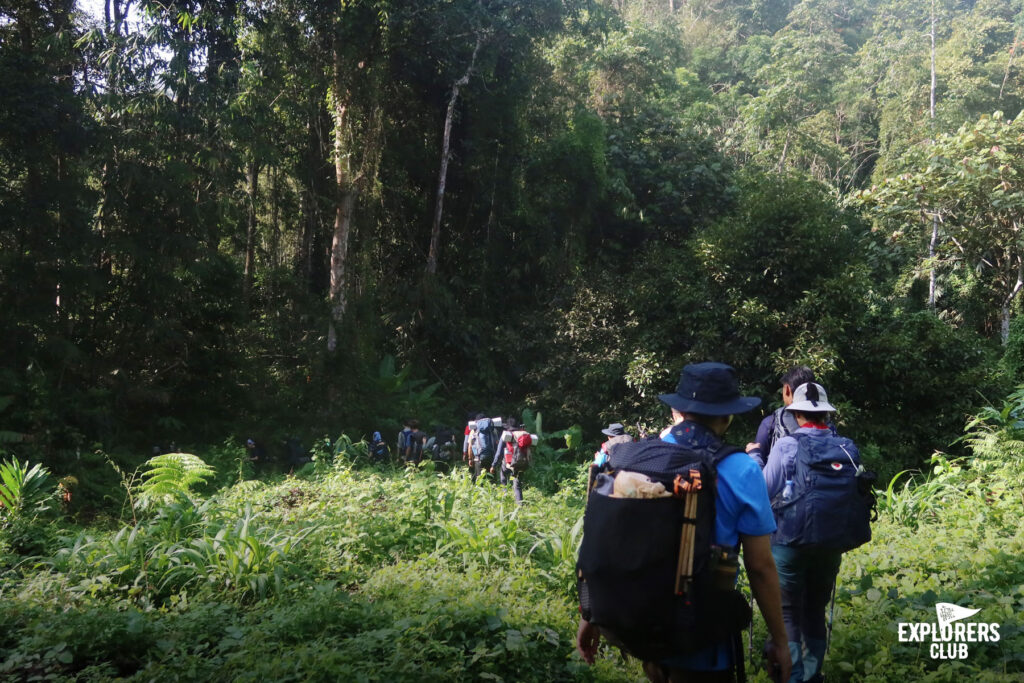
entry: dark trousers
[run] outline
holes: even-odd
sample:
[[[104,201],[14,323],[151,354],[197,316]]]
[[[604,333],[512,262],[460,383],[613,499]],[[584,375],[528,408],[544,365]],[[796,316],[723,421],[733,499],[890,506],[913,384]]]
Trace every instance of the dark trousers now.
[[[503,485],[507,485],[511,480],[514,496],[517,504],[522,504],[523,500],[522,491],[521,480],[520,476],[515,475],[510,469],[506,469],[503,463],[500,467],[500,483]]]
[[[686,670],[662,666],[658,662],[647,661],[643,663],[643,670],[649,681],[653,683],[735,683],[736,679],[733,669],[717,671],[704,671]]]
[[[795,549],[783,546],[773,546],[772,551],[780,581],[782,609],[793,667],[790,683],[799,683],[814,679],[820,674],[827,643],[826,611],[841,561],[841,552],[832,550]]]

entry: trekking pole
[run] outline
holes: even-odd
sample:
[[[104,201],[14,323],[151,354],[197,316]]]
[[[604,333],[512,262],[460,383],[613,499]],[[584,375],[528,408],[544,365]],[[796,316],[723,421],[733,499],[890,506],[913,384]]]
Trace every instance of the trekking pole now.
[[[752,618],[748,631],[748,652],[751,659],[753,662],[753,620]],[[749,606],[752,614],[754,607],[754,597],[752,587],[750,587],[750,593]]]
[[[826,647],[825,653],[827,654],[829,650],[833,626],[835,601],[837,586],[837,578],[834,579],[832,592],[827,634]]]

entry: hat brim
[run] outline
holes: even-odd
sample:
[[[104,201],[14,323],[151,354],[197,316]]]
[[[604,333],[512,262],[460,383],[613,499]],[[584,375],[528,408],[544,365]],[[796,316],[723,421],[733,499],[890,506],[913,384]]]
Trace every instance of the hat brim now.
[[[731,401],[723,403],[707,403],[684,397],[676,393],[659,395],[659,400],[680,412],[714,416],[733,415],[748,412],[760,406],[762,400],[757,397],[739,397]]]
[[[606,429],[601,429],[601,433],[605,435],[614,437],[615,436],[620,436],[625,434],[625,430],[617,432],[612,430]]]
[[[808,413],[817,413],[836,412],[836,409],[826,401],[803,401],[799,402],[794,402],[785,408],[789,411],[796,411]]]

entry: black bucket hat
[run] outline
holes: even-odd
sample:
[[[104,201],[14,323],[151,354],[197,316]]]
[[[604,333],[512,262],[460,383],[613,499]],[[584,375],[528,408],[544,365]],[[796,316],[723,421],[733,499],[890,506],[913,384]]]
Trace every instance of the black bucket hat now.
[[[610,423],[606,429],[601,430],[602,434],[613,437],[616,436],[621,436],[626,433],[623,424],[619,423]]]
[[[659,395],[660,400],[678,411],[713,416],[739,414],[752,410],[761,404],[761,399],[757,397],[745,397],[740,395],[735,371],[730,365],[714,362],[685,365],[676,389],[676,393]]]

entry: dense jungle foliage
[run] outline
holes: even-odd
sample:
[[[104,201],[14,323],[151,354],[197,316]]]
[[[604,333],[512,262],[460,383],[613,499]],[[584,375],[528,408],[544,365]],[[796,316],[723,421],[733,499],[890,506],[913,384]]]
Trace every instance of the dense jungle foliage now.
[[[777,406],[779,374],[798,362],[812,367],[840,410],[837,422],[888,486],[876,540],[844,564],[830,674],[858,680],[1021,676],[1024,648],[1014,615],[1022,603],[1019,393],[992,409],[1024,379],[1024,246],[1019,233],[1024,213],[1024,4],[1007,0],[335,0],[0,0],[0,567],[0,667],[6,676],[206,678],[227,670],[256,679],[416,679],[631,679],[639,673],[610,654],[588,670],[571,653],[571,572],[582,502],[581,465],[609,421],[648,431],[666,424],[657,394],[671,390],[684,363],[716,359],[737,367],[745,390]],[[376,429],[390,440],[405,418],[458,427],[479,410],[495,415],[538,413],[567,431],[548,436],[548,458],[533,471],[525,509],[463,476],[365,466],[360,443]],[[998,614],[1005,633],[999,646],[941,666],[893,638],[889,625],[933,607],[935,599],[962,600]],[[316,466],[283,479],[289,443],[316,454]],[[257,439],[275,462],[255,474],[243,453],[246,438]],[[752,437],[759,414],[733,425],[734,442]],[[193,454],[152,462],[153,449]]]
[[[439,474],[432,464],[404,469],[369,464],[364,445],[342,438],[297,476],[261,481],[244,479],[245,450],[227,446],[204,453],[205,459],[224,463],[235,482],[204,496],[201,481],[218,475],[194,455],[154,457],[141,480],[127,483],[121,517],[85,527],[55,520],[53,488],[25,485],[22,504],[3,518],[6,532],[0,554],[0,676],[14,680],[357,680],[629,681],[642,679],[638,665],[606,647],[595,666],[587,667],[573,652],[576,622],[575,561],[581,534],[586,476],[574,453],[548,434],[539,448],[538,466],[527,474],[526,505],[516,506],[508,489],[483,480],[474,486],[465,467]],[[967,427],[968,456],[934,455],[931,473],[911,480],[898,476],[879,496],[880,517],[871,543],[845,555],[839,577],[831,649],[824,668],[829,680],[1024,680],[1024,532],[1019,522],[1024,486],[1024,393],[1018,392],[999,410],[989,408]],[[928,643],[899,642],[897,623],[933,620],[936,601],[980,608],[982,622],[999,624],[1000,641],[971,645],[968,658],[932,659]],[[768,681],[757,655],[750,658],[753,681]],[[767,633],[758,617],[752,637],[757,649]]]
[[[156,443],[218,443],[228,435],[261,437],[272,449],[293,434],[305,441],[336,431],[393,433],[411,410],[423,423],[461,424],[467,412],[539,409],[557,424],[657,424],[665,417],[652,395],[670,387],[684,362],[714,358],[739,367],[747,388],[773,403],[779,374],[797,361],[811,365],[840,402],[845,432],[874,449],[888,472],[924,465],[934,449],[947,447],[968,414],[1006,393],[1024,364],[1018,302],[1022,80],[1018,55],[1024,8],[1008,0],[905,2],[898,0],[606,0],[391,2],[69,0],[0,2],[0,388],[4,447],[96,488],[90,453],[99,447],[132,470]]]

